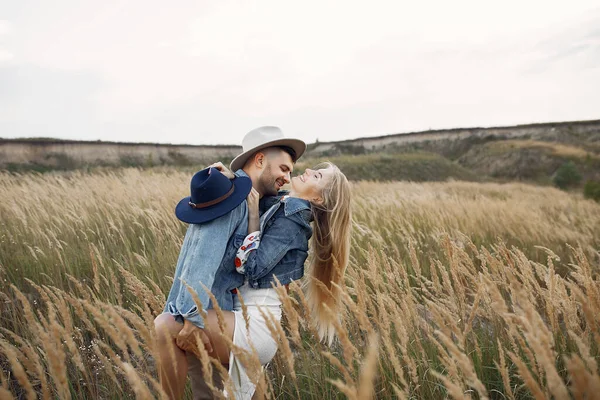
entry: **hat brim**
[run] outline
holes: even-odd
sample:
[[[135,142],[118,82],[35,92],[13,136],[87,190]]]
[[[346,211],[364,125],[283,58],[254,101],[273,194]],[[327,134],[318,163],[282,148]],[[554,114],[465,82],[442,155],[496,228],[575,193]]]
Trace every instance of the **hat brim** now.
[[[269,147],[282,146],[286,146],[292,148],[296,153],[296,160],[300,158],[304,153],[307,147],[306,143],[298,139],[285,138],[283,139],[279,139],[269,142],[264,143],[261,145],[248,150],[235,157],[230,164],[231,171],[236,171],[244,166],[249,157],[258,151]]]
[[[198,224],[207,222],[213,220],[226,214],[234,209],[246,199],[252,188],[252,182],[250,178],[246,177],[237,177],[232,180],[235,188],[233,193],[226,199],[214,205],[205,208],[197,209],[193,208],[188,204],[191,198],[190,196],[182,199],[176,206],[175,211],[177,218],[184,222],[192,224]]]

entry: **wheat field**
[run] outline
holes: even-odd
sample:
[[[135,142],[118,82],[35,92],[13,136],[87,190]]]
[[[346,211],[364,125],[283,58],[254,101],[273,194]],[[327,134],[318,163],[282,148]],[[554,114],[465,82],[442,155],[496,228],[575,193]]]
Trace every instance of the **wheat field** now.
[[[593,399],[600,393],[600,204],[555,189],[518,184],[449,182],[440,183],[364,182],[353,183],[353,226],[351,260],[348,269],[336,339],[331,347],[317,341],[300,285],[291,284],[289,294],[280,286],[284,315],[282,327],[271,325],[272,334],[280,343],[277,357],[262,372],[253,354],[238,354],[258,383],[257,397],[277,399],[295,398],[406,399],[474,398],[487,399]],[[57,174],[0,174],[0,398],[84,398],[163,398],[156,372],[153,318],[161,312],[186,228],[173,214],[174,204],[188,192],[190,174],[172,169],[125,169],[116,171],[76,172]],[[203,354],[203,364],[226,373]]]

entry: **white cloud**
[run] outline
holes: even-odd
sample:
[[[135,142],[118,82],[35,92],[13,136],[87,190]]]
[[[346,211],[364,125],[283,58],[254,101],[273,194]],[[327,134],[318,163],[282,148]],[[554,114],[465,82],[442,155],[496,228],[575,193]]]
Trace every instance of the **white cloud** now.
[[[0,65],[7,63],[13,60],[14,58],[14,54],[13,54],[8,51],[1,49],[0,50]]]
[[[0,20],[0,35],[4,35],[9,34],[12,30],[12,25],[9,21],[5,20]]]
[[[597,118],[591,110],[600,110],[599,99],[590,94],[600,89],[599,50],[597,31],[600,11],[593,1],[582,0],[567,4],[537,0],[493,3],[474,0],[406,2],[388,1],[307,1],[296,3],[267,0],[257,3],[224,0],[210,4],[184,0],[168,7],[158,3],[109,1],[92,5],[76,2],[64,7],[39,1],[33,12],[8,14],[7,32],[19,25],[19,35],[0,35],[0,48],[17,49],[19,64],[76,74],[84,70],[100,80],[81,102],[74,95],[64,99],[66,106],[93,116],[84,132],[110,138],[151,141],[235,143],[256,124],[278,124],[309,139],[329,140],[421,129],[477,125],[496,125],[549,120]],[[58,133],[75,128],[55,117],[48,129]],[[24,97],[44,95],[21,86],[19,93]],[[85,95],[69,88],[75,81],[64,79],[66,92]]]

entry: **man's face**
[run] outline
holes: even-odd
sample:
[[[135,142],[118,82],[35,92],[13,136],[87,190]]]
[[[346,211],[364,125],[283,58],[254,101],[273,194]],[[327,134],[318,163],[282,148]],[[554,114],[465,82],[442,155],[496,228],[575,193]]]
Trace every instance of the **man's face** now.
[[[286,152],[282,150],[278,150],[276,151],[270,151],[266,153],[266,163],[265,168],[259,179],[259,184],[262,190],[261,191],[263,196],[275,196],[284,185],[290,182],[290,175],[293,170],[293,164],[291,156]]]

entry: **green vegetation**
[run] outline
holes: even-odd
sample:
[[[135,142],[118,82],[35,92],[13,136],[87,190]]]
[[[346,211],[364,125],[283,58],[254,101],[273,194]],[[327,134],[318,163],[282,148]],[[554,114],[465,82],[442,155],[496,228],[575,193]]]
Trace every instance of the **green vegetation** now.
[[[587,182],[586,183],[584,187],[584,197],[590,199],[600,202],[600,182],[598,181],[593,181],[591,180]]]
[[[337,165],[347,176],[351,180],[394,181],[400,180],[415,181],[443,181],[450,179],[473,181],[480,180],[476,175],[467,169],[439,155],[431,153],[414,153],[350,155],[336,156],[326,158],[302,158],[295,168],[302,170],[307,167],[312,167],[323,161],[330,161]]]
[[[575,169],[583,179],[594,179],[600,175],[600,156],[580,147],[559,143],[530,140],[501,140],[474,146],[459,158],[458,162],[464,167],[480,175],[503,181],[516,180],[526,181],[544,185],[564,185],[562,178],[575,179],[576,174],[571,177],[564,175],[571,169]],[[568,167],[558,172],[561,166],[570,162]],[[568,181],[565,187],[571,187],[574,182]]]
[[[175,150],[168,150],[168,155],[170,159],[175,164],[173,165],[186,166],[190,166],[194,164],[194,162],[188,157],[181,153]]]
[[[582,179],[582,177],[576,166],[572,161],[568,161],[559,167],[555,174],[553,178],[553,183],[559,188],[565,190],[572,187],[579,185]]]

